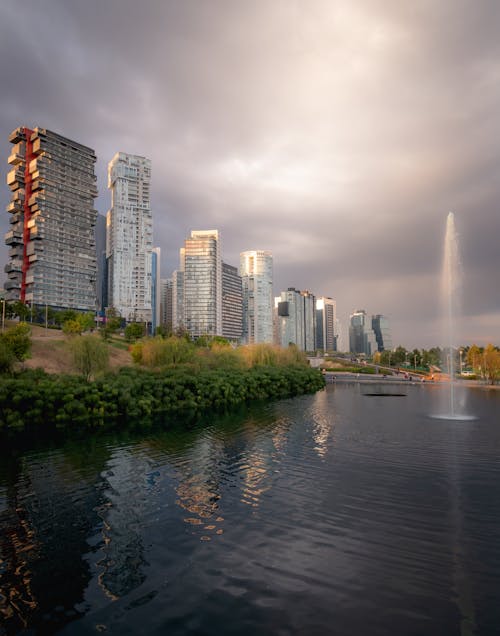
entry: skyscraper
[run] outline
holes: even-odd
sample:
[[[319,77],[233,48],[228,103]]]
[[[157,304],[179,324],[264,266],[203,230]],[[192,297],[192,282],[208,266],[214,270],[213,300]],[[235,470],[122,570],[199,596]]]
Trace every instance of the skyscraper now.
[[[282,291],[281,296],[275,299],[275,303],[277,310],[277,332],[278,344],[284,347],[294,343],[301,351],[314,352],[316,343],[316,300],[313,294],[307,291],[299,291],[292,287],[286,291]]]
[[[10,260],[6,267],[8,278],[4,285],[7,300],[19,300],[35,305],[47,305],[57,308],[70,308],[80,310],[96,310],[96,254],[94,230],[97,213],[94,208],[94,199],[97,195],[94,167],[96,158],[93,150],[43,128],[30,129],[22,126],[11,133],[9,140],[15,145],[7,162],[13,166],[7,177],[7,182],[13,194],[6,210],[11,213],[11,230],[5,234],[5,241],[10,247],[9,254]]]
[[[152,214],[150,204],[151,161],[143,157],[119,152],[113,158],[108,167],[108,186],[111,191],[111,207],[107,215],[108,302],[126,321],[151,322],[152,230]]]
[[[266,342],[271,343],[273,339],[273,261],[271,252],[262,250],[244,251],[240,255],[240,264],[239,273],[242,279],[243,301],[243,327],[242,336],[243,342],[249,344]]]
[[[353,353],[361,353],[370,356],[377,350],[377,345],[374,332],[368,320],[365,310],[357,310],[350,316],[349,339],[350,351]]]
[[[380,314],[372,316],[372,328],[375,334],[375,339],[376,337],[378,351],[392,350],[392,340],[389,321],[386,316]]]
[[[195,338],[204,335],[222,335],[222,266],[220,238],[217,230],[206,230],[204,231],[192,231],[190,237],[185,240],[184,251],[184,321],[186,330]]]
[[[161,258],[161,247],[156,247],[152,249],[152,270],[151,287],[152,321],[152,334],[154,335],[157,327],[161,324],[161,319],[160,306],[161,302],[160,298],[161,294],[160,264]]]
[[[229,340],[238,343],[240,342],[242,334],[242,283],[237,268],[223,262],[222,265],[222,335]]]
[[[161,279],[160,284],[160,323],[165,330],[169,333],[173,330],[173,279]]]
[[[337,350],[336,333],[336,302],[332,298],[326,297],[319,297],[316,302],[316,348],[325,352],[332,352]]]

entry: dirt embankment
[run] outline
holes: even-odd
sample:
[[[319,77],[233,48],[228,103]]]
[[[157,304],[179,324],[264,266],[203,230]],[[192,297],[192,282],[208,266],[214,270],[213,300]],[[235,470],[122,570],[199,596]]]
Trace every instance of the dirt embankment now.
[[[64,335],[61,330],[49,329],[33,325],[32,328],[32,342],[31,357],[24,362],[24,368],[41,368],[50,373],[75,373],[75,371],[70,350],[68,346],[69,336]],[[116,368],[133,364],[132,359],[128,351],[109,344],[109,362],[110,368]]]

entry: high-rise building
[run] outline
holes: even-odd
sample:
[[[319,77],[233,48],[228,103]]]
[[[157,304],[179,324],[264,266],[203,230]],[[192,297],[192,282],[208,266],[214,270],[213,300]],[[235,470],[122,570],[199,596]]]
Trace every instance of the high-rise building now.
[[[152,249],[152,265],[151,288],[152,321],[152,334],[156,334],[156,329],[161,323],[161,308],[160,306],[161,302],[160,298],[161,294],[160,264],[161,256],[161,247],[156,247]]]
[[[273,260],[271,251],[257,250],[241,252],[240,257],[240,264],[239,273],[242,279],[243,301],[243,318],[242,341],[247,344],[273,342]]]
[[[190,237],[185,240],[184,251],[184,283],[183,312],[185,328],[192,337],[222,335],[222,266],[220,237],[217,230],[206,230],[204,231],[192,231]]]
[[[96,287],[97,309],[101,317],[103,317],[105,308],[108,305],[107,300],[107,272],[106,249],[106,217],[101,214],[97,214],[95,229],[96,261],[97,268],[96,272]]]
[[[378,351],[392,350],[392,340],[389,319],[383,315],[380,314],[372,316],[372,328],[375,334]]]
[[[111,191],[111,207],[107,215],[108,302],[126,321],[139,322],[152,322],[151,296],[152,258],[152,214],[150,204],[151,161],[143,157],[119,152],[113,158],[108,166],[108,186]]]
[[[332,298],[326,297],[319,297],[316,302],[316,348],[324,352],[332,352],[337,350],[336,325],[336,302]]]
[[[172,328],[174,332],[182,331],[185,329],[184,310],[184,280],[185,258],[185,249],[183,246],[179,251],[179,269],[174,271],[172,275]]]
[[[230,265],[223,262],[222,265],[222,335],[229,340],[238,343],[241,341],[242,331],[242,282],[236,267]]]
[[[169,334],[173,329],[173,316],[172,312],[173,308],[173,299],[172,295],[173,289],[173,283],[172,279],[161,279],[160,284],[160,324]]]
[[[377,345],[374,333],[367,317],[365,310],[357,310],[350,316],[349,337],[350,352],[364,354],[367,356],[371,356],[377,349]]]
[[[13,166],[7,177],[7,182],[12,192],[11,201],[7,208],[10,213],[11,230],[5,234],[5,241],[9,248],[9,262],[5,268],[8,278],[4,285],[7,300],[19,300],[35,305],[95,311],[96,307],[96,251],[94,229],[97,213],[93,205],[97,192],[94,168],[96,157],[93,150],[46,129],[19,127],[8,138],[14,146],[7,162]]]
[[[316,300],[313,294],[308,291],[300,291],[290,287],[287,291],[283,291],[280,296],[275,299],[277,327],[277,332],[278,344],[284,347],[294,343],[300,350],[310,352],[315,351],[316,345]]]

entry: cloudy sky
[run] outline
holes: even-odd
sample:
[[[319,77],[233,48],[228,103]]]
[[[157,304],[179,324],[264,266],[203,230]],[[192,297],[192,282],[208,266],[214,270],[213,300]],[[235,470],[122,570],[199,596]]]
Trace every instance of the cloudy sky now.
[[[500,343],[500,8],[498,0],[323,0],[142,0],[1,0],[0,7],[0,145],[7,173],[8,134],[19,125],[46,127],[96,149],[99,196],[95,207],[104,214],[109,205],[106,177],[107,163],[117,150],[143,155],[153,161],[152,198],[155,243],[163,249],[162,276],[168,277],[177,264],[179,248],[191,229],[220,229],[225,261],[237,265],[241,250],[268,249],[274,253],[275,294],[290,286],[337,299],[339,317],[346,327],[350,312],[360,308],[390,316],[395,345],[426,347],[441,343],[439,289],[446,216],[454,211],[464,272],[462,318],[458,329],[462,343]],[[3,210],[9,199],[9,189],[1,184],[0,203]],[[2,213],[1,231],[8,230],[8,214]],[[0,247],[0,264],[7,262],[7,249]]]

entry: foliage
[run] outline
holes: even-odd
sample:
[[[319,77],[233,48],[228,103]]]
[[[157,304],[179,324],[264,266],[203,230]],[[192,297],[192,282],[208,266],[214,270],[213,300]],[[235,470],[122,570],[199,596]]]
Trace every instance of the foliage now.
[[[4,338],[0,338],[0,373],[9,373],[12,371],[15,359],[13,351]]]
[[[110,340],[112,334],[116,333],[121,327],[122,323],[122,319],[120,315],[115,308],[111,307],[106,311],[106,320],[102,325],[100,329],[100,333],[103,339],[106,341]]]
[[[485,377],[490,384],[496,384],[500,379],[500,351],[491,344],[488,344],[483,353],[483,364]]]
[[[25,321],[30,315],[31,310],[29,306],[20,301],[15,301],[11,306],[12,311],[13,315],[18,316],[21,321]]]
[[[107,369],[109,360],[109,354],[107,346],[95,336],[91,335],[75,337],[70,344],[74,365],[78,372],[88,381],[93,377]]]
[[[119,425],[150,422],[180,413],[201,414],[210,409],[226,409],[246,401],[253,400],[290,397],[319,390],[325,385],[320,371],[305,367],[256,367],[251,369],[207,370],[194,374],[184,367],[157,372],[128,368],[114,374],[107,374],[91,383],[77,376],[52,376],[40,371],[25,371],[15,377],[7,378],[0,385],[0,429],[19,430],[39,428],[83,426],[93,428],[105,425]],[[81,339],[97,339],[90,335]]]
[[[191,342],[182,337],[171,336],[165,339],[160,336],[147,338],[131,347],[131,353],[135,362],[151,368],[161,367],[175,365],[184,364],[193,360],[195,353],[195,345]]]
[[[129,342],[134,342],[138,339],[143,337],[145,334],[145,325],[142,323],[129,323],[125,329],[125,339]]]
[[[0,339],[12,353],[13,357],[18,361],[22,361],[29,357],[31,349],[31,330],[27,323],[21,322],[6,331],[5,333],[0,335]]]

